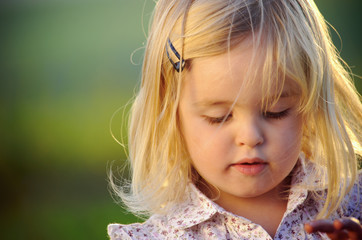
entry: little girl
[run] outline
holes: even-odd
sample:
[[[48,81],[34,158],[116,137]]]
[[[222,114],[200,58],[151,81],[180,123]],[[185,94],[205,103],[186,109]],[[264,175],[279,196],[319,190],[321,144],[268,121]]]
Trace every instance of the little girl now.
[[[361,176],[358,172],[358,158],[361,154],[361,127],[362,111],[360,98],[331,41],[325,21],[312,0],[159,0],[156,5],[145,54],[141,87],[132,106],[129,135],[129,158],[132,171],[132,181],[127,187],[112,186],[130,211],[137,215],[150,216],[147,221],[130,225],[110,224],[107,231],[111,239],[329,239],[362,239],[361,220]]]

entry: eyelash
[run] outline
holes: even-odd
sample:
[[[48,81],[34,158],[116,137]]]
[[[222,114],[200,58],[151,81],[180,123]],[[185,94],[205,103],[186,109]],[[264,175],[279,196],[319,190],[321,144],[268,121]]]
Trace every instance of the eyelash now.
[[[279,112],[265,112],[264,115],[265,118],[273,119],[277,119],[278,120],[282,119],[287,116],[288,116],[289,112],[289,109],[286,109],[286,110]]]
[[[287,116],[288,116],[290,108],[285,110],[280,112],[266,112],[263,114],[264,118],[269,119],[275,120],[279,120],[284,118]],[[232,114],[230,114],[226,116],[216,117],[211,117],[205,116],[205,118],[208,122],[210,124],[219,124],[223,122],[227,122],[232,116]]]
[[[227,122],[232,116],[232,114],[229,114],[229,115],[218,117],[211,117],[205,116],[205,118],[208,122],[210,124],[218,124],[223,122]]]

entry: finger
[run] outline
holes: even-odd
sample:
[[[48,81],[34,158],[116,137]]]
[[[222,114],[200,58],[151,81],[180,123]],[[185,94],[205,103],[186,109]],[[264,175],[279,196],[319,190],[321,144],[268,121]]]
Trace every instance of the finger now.
[[[344,219],[339,219],[335,220],[333,224],[336,230],[347,230],[348,232],[349,237],[351,240],[355,240],[362,239],[362,228],[358,220],[354,218],[342,218]]]
[[[341,218],[343,219],[339,219],[335,220],[333,224],[334,226],[337,230],[344,229],[351,231],[357,232],[362,230],[361,227],[361,226],[358,220],[354,218]]]
[[[310,222],[305,224],[305,229],[307,233],[319,232],[332,233],[335,231],[334,226],[332,221],[321,219],[323,220],[318,220]]]
[[[307,233],[312,233],[313,232],[313,228],[309,223],[305,223],[307,224],[304,224],[304,228]]]
[[[350,236],[349,236],[348,232],[343,230],[344,231],[336,231],[332,233],[327,233],[327,236],[332,240],[351,240]]]

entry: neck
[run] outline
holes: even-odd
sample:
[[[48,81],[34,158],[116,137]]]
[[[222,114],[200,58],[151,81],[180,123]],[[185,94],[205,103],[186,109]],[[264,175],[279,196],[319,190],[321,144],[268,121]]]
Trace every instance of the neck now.
[[[286,210],[287,204],[287,196],[281,196],[280,192],[277,188],[271,191],[260,196],[247,198],[241,198],[224,194],[221,194],[219,199],[214,201],[226,210],[240,216],[244,217],[261,226],[267,231],[270,236],[274,236]]]

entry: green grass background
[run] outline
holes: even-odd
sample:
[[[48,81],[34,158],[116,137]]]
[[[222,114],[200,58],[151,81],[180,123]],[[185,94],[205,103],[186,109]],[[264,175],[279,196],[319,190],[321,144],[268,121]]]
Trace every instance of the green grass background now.
[[[145,36],[143,28],[147,31],[148,20],[154,4],[152,0],[60,0],[9,0],[0,2],[0,188],[0,239],[107,239],[106,224],[113,222],[129,223],[137,220],[113,201],[107,186],[107,168],[113,160],[116,167],[121,165],[125,158],[124,149],[112,139],[109,129],[111,126],[116,137],[121,139],[121,131],[126,131],[122,125],[122,108],[132,96],[140,78],[140,72],[143,50],[137,50],[145,44]],[[333,39],[342,56],[352,68],[355,74],[362,75],[362,59],[361,0],[317,0],[317,4],[328,21],[337,29],[343,40],[343,47],[335,33]],[[355,78],[358,89],[362,89],[361,79]],[[121,109],[110,125],[111,117],[120,107]],[[130,56],[134,52],[133,60],[135,64],[131,63]]]

